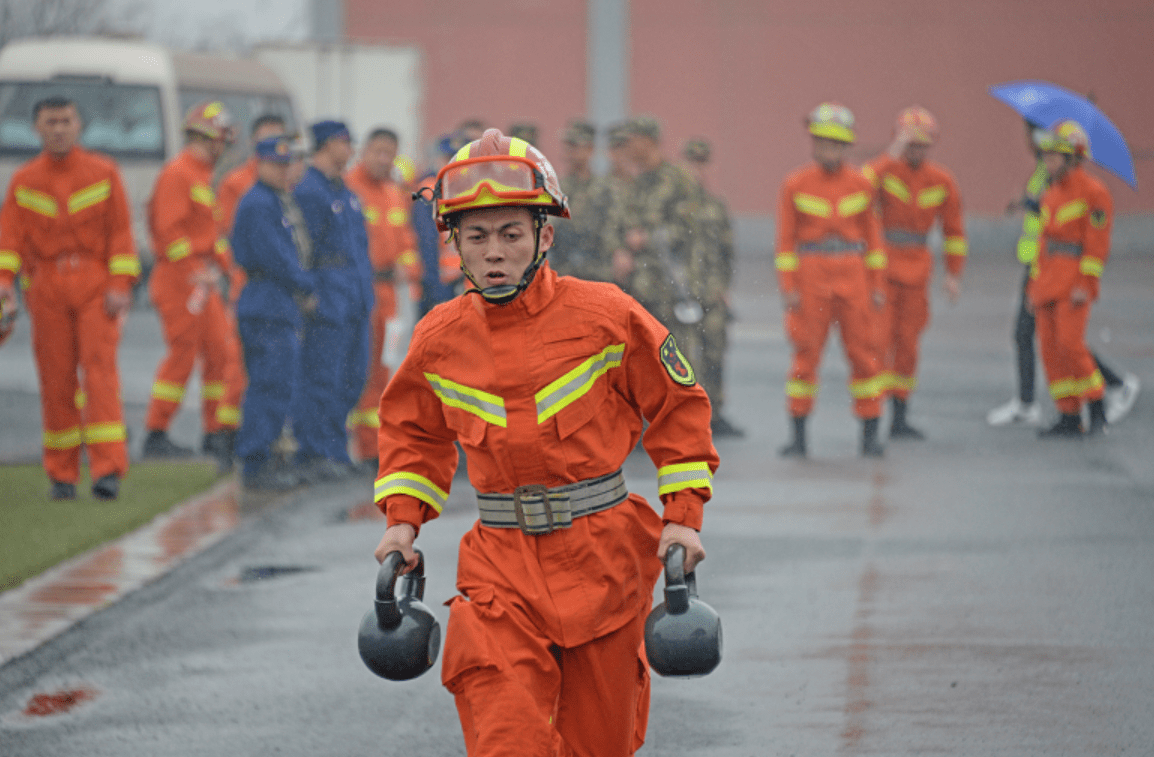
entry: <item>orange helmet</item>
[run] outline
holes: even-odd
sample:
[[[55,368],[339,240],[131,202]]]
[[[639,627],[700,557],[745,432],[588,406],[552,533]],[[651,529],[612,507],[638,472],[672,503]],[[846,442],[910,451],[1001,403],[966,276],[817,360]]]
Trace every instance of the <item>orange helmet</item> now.
[[[853,114],[848,108],[835,102],[823,102],[812,111],[805,120],[808,130],[812,135],[851,144],[855,141],[854,125],[855,121]]]
[[[1048,130],[1038,132],[1035,140],[1038,147],[1042,151],[1063,153],[1081,158],[1091,158],[1090,140],[1087,132],[1076,120],[1068,119],[1054,123]]]
[[[568,201],[561,189],[557,174],[545,156],[529,143],[521,139],[506,136],[496,129],[487,129],[481,138],[462,146],[452,159],[439,171],[433,190],[434,215],[439,229],[445,231],[451,228],[450,217],[465,210],[490,207],[522,206],[569,219]]]
[[[938,125],[936,119],[926,109],[919,106],[911,106],[901,111],[896,119],[895,134],[909,136],[909,143],[931,145],[938,139]]]
[[[187,112],[184,121],[183,127],[186,132],[193,132],[214,140],[221,139],[230,143],[235,141],[235,133],[231,116],[221,101],[206,100],[196,104]]]

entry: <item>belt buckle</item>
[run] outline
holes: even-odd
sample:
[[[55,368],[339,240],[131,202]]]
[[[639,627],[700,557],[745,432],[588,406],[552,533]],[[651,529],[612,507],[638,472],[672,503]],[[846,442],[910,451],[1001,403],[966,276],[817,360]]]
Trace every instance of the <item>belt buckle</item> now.
[[[516,487],[512,494],[514,511],[520,530],[527,535],[543,535],[551,533],[555,528],[552,510],[549,503],[547,487],[541,484],[534,484]],[[540,527],[528,526],[522,502],[523,497],[540,496],[544,515],[548,522],[542,531]]]

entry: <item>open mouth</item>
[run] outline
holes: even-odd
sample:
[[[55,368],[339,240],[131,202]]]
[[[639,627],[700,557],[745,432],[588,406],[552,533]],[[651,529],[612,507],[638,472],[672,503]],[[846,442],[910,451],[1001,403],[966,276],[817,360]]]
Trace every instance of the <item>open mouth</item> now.
[[[485,275],[485,279],[488,285],[492,286],[501,285],[507,283],[508,278],[505,273],[497,271],[491,271]]]

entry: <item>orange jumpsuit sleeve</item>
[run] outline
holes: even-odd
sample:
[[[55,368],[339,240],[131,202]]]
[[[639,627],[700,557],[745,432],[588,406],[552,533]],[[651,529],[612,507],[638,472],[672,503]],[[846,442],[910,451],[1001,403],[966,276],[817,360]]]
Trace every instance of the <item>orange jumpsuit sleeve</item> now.
[[[1113,217],[1113,202],[1109,192],[1103,187],[1095,187],[1087,196],[1088,213],[1085,223],[1085,232],[1082,253],[1079,262],[1079,285],[1089,292],[1092,300],[1098,300],[1100,280],[1109,253],[1110,239]]]
[[[712,478],[719,464],[719,458],[710,438],[711,407],[706,393],[696,381],[691,367],[679,351],[669,331],[634,300],[628,316],[628,339],[624,362],[630,396],[649,423],[642,440],[643,445],[657,469],[659,494],[664,506],[663,521],[701,530],[704,504],[712,496]]]
[[[794,206],[792,181],[787,181],[782,184],[779,194],[775,262],[781,294],[787,294],[797,290],[796,274],[799,264],[799,258],[796,249],[796,234],[797,212]]]
[[[110,288],[124,292],[128,292],[140,274],[141,268],[134,241],[131,224],[131,212],[126,190],[118,171],[113,170],[109,178],[110,184],[110,206],[107,218],[107,228],[106,263],[111,277]]]
[[[944,238],[945,265],[950,274],[959,277],[963,273],[968,252],[968,243],[964,228],[961,197],[955,180],[947,174],[946,178],[947,196],[941,208],[942,229]]]
[[[15,280],[23,265],[23,255],[27,253],[26,231],[22,222],[21,213],[16,203],[15,194],[16,181],[14,177],[7,191],[3,204],[0,208],[0,286],[13,287]]]
[[[880,219],[875,211],[873,202],[868,208],[857,216],[867,247],[864,260],[870,285],[873,291],[884,291],[886,272],[888,265],[887,256],[882,242],[881,223]],[[872,192],[872,183],[869,188]]]
[[[195,222],[196,210],[191,177],[178,170],[164,170],[158,178],[151,203],[153,233],[157,256],[175,262],[193,254],[211,257],[217,253],[217,228],[215,223],[199,224]]]

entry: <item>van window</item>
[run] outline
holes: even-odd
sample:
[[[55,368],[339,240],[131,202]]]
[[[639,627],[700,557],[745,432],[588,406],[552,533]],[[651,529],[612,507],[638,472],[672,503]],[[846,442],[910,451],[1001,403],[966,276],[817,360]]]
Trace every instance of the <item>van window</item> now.
[[[119,84],[103,78],[82,79],[58,78],[47,81],[0,81],[0,155],[34,155],[40,151],[40,143],[31,118],[34,105],[42,99],[53,96],[64,96],[75,102],[83,122],[81,145],[105,153],[115,158],[136,158],[163,159],[165,154],[163,122],[159,87]]]
[[[263,114],[274,114],[285,118],[287,132],[292,134],[297,132],[291,101],[287,95],[252,93],[231,93],[185,88],[180,88],[179,93],[182,118],[194,105],[206,100],[218,100],[222,102],[231,115],[237,130],[238,142],[247,142],[248,130],[254,120]]]

